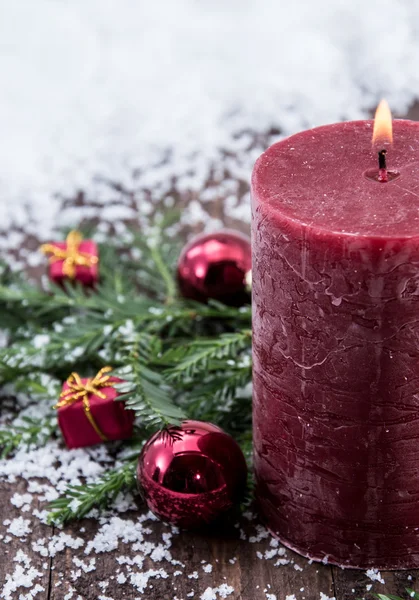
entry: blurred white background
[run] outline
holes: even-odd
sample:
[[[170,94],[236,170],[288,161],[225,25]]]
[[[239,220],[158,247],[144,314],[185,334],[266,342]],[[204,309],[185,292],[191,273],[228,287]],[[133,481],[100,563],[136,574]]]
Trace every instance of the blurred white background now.
[[[0,74],[2,84],[0,98],[0,221],[4,230],[14,226],[48,234],[59,217],[59,202],[52,200],[56,192],[71,194],[77,188],[89,190],[96,176],[129,183],[134,167],[147,174],[170,152],[170,159],[156,180],[195,172],[191,185],[199,189],[207,174],[207,166],[220,161],[220,148],[240,153],[234,135],[243,131],[264,132],[273,126],[288,134],[313,125],[365,116],[383,95],[395,111],[402,112],[419,96],[419,0],[322,0],[312,1],[215,0],[72,0],[68,2],[57,0],[0,0]],[[153,188],[153,177],[146,179],[143,184]]]

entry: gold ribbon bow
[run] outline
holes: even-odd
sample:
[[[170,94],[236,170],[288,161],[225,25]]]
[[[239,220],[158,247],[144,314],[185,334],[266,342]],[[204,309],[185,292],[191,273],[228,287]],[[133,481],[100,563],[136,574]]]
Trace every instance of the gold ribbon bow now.
[[[76,266],[83,266],[90,267],[98,263],[98,257],[80,251],[79,247],[83,239],[81,233],[77,231],[71,231],[66,238],[66,248],[62,249],[50,243],[42,244],[39,250],[45,254],[51,254],[49,261],[51,264],[61,260],[63,261],[63,274],[72,279],[74,279],[76,275]]]
[[[60,394],[60,401],[53,407],[56,409],[71,405],[79,401],[82,401],[85,414],[90,423],[100,438],[104,441],[108,441],[108,439],[99,428],[91,412],[89,395],[92,394],[97,396],[102,399],[106,399],[106,395],[100,391],[100,388],[113,386],[113,382],[109,382],[110,376],[106,374],[112,371],[112,367],[106,366],[99,371],[95,377],[88,379],[83,383],[79,375],[74,372],[68,377],[67,382],[68,388]]]

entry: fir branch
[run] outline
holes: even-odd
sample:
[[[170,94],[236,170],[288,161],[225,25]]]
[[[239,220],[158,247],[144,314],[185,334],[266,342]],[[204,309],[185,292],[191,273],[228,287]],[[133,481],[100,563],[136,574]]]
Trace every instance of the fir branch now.
[[[4,384],[15,380],[19,376],[32,373],[36,369],[35,364],[39,365],[39,351],[37,352],[30,342],[20,341],[12,346],[0,349],[0,384]]]
[[[161,276],[165,284],[166,290],[166,299],[165,303],[168,305],[172,304],[176,296],[177,292],[176,284],[174,278],[169,270],[166,265],[163,259],[157,244],[151,248],[151,255],[153,259],[157,269]]]
[[[232,333],[225,333],[216,338],[208,339],[199,339],[171,349],[163,356],[162,362],[175,364],[167,373],[169,379],[176,381],[182,378],[192,378],[198,374],[208,371],[211,361],[217,361],[217,366],[219,361],[236,360],[241,351],[251,346],[251,329],[245,329]]]
[[[103,365],[97,354],[105,347],[110,350],[106,354],[108,362],[121,364],[120,351],[124,346],[124,342],[119,332],[127,328],[138,332],[146,331],[162,339],[169,335],[170,344],[177,343],[172,337],[180,331],[189,338],[201,339],[201,330],[206,332],[213,324],[219,327],[224,315],[227,320],[226,326],[230,326],[231,313],[214,307],[202,306],[198,310],[183,304],[174,304],[170,306],[156,306],[136,304],[130,306],[126,314],[120,314],[118,307],[111,309],[107,301],[102,311],[96,310],[86,310],[83,306],[74,308],[69,316],[55,319],[49,327],[31,326],[28,322],[21,332],[15,331],[12,345],[0,350],[0,382],[12,381],[20,375],[41,371],[62,377],[69,370],[76,370],[89,362],[97,366]],[[220,346],[230,346],[233,358],[234,334],[232,339],[215,343]],[[211,348],[205,348],[203,355],[211,354]],[[94,300],[99,308],[101,300],[100,296]],[[46,303],[53,302],[53,298],[47,297]],[[184,348],[191,350],[187,343]],[[204,340],[203,344],[208,346],[208,342]],[[223,353],[227,356],[227,350]]]
[[[77,319],[106,322],[114,324],[129,319],[155,333],[168,329],[169,336],[176,335],[179,329],[191,335],[197,332],[197,327],[210,323],[222,323],[234,329],[238,327],[249,327],[251,316],[249,307],[238,309],[212,302],[207,305],[190,302],[178,301],[168,305],[161,304],[157,301],[137,293],[135,289],[125,290],[124,294],[117,294],[114,290],[100,284],[93,294],[88,294],[82,287],[69,285],[62,289],[52,284],[48,293],[33,287],[14,287],[0,286],[0,312],[2,319],[10,325],[11,321],[19,323],[34,323],[38,327],[48,326],[54,322],[60,322],[67,316]]]
[[[34,322],[41,326],[61,319],[68,315],[74,316],[88,313],[94,317],[107,315],[111,318],[121,319],[134,317],[140,313],[144,313],[151,307],[155,306],[156,302],[145,296],[138,295],[134,288],[124,295],[115,293],[115,291],[104,285],[98,285],[95,294],[90,294],[79,285],[64,285],[63,289],[50,283],[47,293],[34,287],[14,287],[0,286],[0,308],[5,319],[8,314],[14,315],[14,319],[21,317],[21,323]]]
[[[56,430],[56,419],[51,416],[41,419],[35,419],[27,417],[20,418],[21,424],[16,424],[0,430],[0,446],[1,450],[0,457],[5,458],[19,448],[28,447],[33,445],[38,446],[43,446]]]
[[[38,330],[28,327],[23,339],[15,338],[13,345],[0,349],[0,383],[13,382],[19,377],[32,374],[47,373],[64,377],[69,370],[74,370],[80,364],[88,362],[102,364],[97,359],[97,353],[108,339],[106,324],[102,319],[91,319],[83,317],[77,319],[69,318],[69,320],[55,323],[53,328],[43,328]]]
[[[193,412],[195,402],[208,404],[208,410],[215,410],[220,414],[226,410],[230,402],[237,397],[238,390],[244,388],[251,382],[252,370],[251,364],[241,365],[239,367],[229,368],[227,364],[220,362],[218,366],[212,365],[215,370],[205,376],[198,376],[190,380],[185,380],[177,382],[177,388],[184,397],[182,404],[189,406]],[[223,366],[225,370],[222,372]]]
[[[194,419],[214,422],[236,438],[241,438],[251,432],[251,395],[243,396],[238,394],[238,390],[235,390],[233,395],[227,401],[221,401],[216,394],[209,394],[207,389],[202,392],[198,385],[190,391],[185,393],[181,404],[190,419]]]
[[[252,380],[252,367],[251,363],[246,365],[242,365],[232,370],[226,372],[224,376],[221,374],[213,378],[210,383],[207,392],[212,394],[218,402],[226,402],[235,397],[238,389],[246,387]]]
[[[177,424],[186,418],[186,414],[177,406],[172,401],[169,388],[161,373],[151,367],[160,353],[161,343],[158,337],[145,333],[135,335],[135,340],[128,345],[125,357],[122,361],[124,366],[114,371],[114,375],[119,377],[125,381],[115,386],[121,394],[120,399],[124,401],[127,408],[135,411],[136,415],[146,427],[160,427],[172,424]]]
[[[381,600],[404,600],[400,596],[388,594],[382,594],[378,593],[373,595],[375,596]],[[413,595],[415,596],[411,596],[415,599],[419,598],[418,597],[417,595]]]
[[[375,593],[377,594],[372,594],[377,598],[379,598],[379,600],[405,600],[401,597],[396,595],[391,594],[387,594]],[[413,600],[419,600],[419,593],[409,588],[406,588],[406,592],[410,598],[413,598]]]
[[[107,507],[115,500],[119,493],[129,491],[134,489],[136,485],[136,464],[137,460],[132,460],[121,467],[108,471],[99,479],[96,482],[83,485],[71,485],[65,491],[64,495],[49,504],[48,524],[64,524],[72,520],[81,519],[90,513],[93,508],[102,509]]]

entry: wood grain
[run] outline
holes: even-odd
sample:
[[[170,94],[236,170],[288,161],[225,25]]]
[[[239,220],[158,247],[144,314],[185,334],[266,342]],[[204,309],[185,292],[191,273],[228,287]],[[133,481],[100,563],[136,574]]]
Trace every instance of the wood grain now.
[[[15,494],[21,495],[27,492],[27,482],[19,479],[14,483],[0,482],[0,531],[3,537],[0,543],[0,593],[5,584],[12,578],[16,580],[16,570],[19,564],[16,560],[17,551],[21,550],[30,562],[30,566],[41,574],[34,578],[34,585],[38,584],[44,588],[44,598],[48,598],[50,583],[50,577],[52,561],[49,557],[43,557],[40,553],[33,550],[32,544],[43,538],[47,539],[51,534],[51,527],[44,525],[37,519],[32,517],[33,508],[43,509],[35,495],[31,505],[31,510],[27,513],[22,512],[20,508],[15,507],[10,501]],[[31,533],[21,538],[8,534],[8,522],[19,517],[30,520]],[[11,596],[17,599],[24,590],[21,588]]]

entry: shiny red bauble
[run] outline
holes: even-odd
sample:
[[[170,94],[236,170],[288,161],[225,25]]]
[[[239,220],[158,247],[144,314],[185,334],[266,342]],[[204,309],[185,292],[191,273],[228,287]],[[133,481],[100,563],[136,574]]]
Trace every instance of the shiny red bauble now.
[[[143,448],[138,464],[137,475],[141,492],[150,510],[163,520],[182,527],[191,528],[201,527],[213,522],[240,501],[246,486],[247,468],[242,451],[233,438],[214,425],[204,422],[190,420],[183,422],[181,426],[167,428],[153,435]]]
[[[239,306],[249,301],[249,294],[245,278],[251,269],[251,247],[249,237],[227,229],[215,233],[199,235],[192,239],[183,250],[180,256],[178,264],[178,282],[181,293],[184,297],[204,302],[211,298],[232,306]]]

